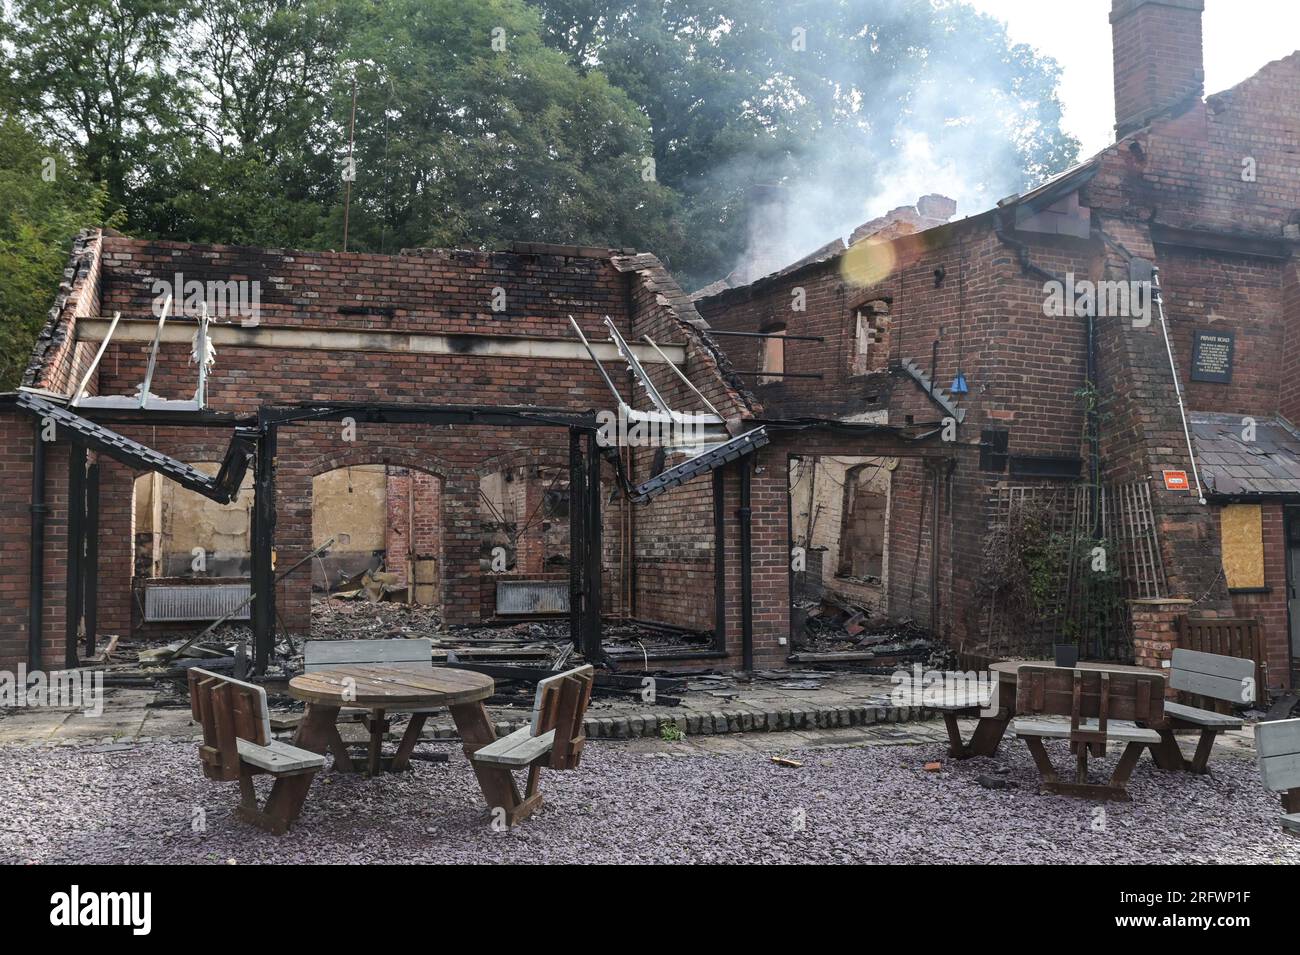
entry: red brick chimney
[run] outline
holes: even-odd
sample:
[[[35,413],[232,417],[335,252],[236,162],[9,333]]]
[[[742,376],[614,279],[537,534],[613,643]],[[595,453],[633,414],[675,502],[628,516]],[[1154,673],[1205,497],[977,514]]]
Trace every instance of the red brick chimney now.
[[[1117,138],[1144,126],[1156,115],[1175,105],[1202,96],[1204,81],[1202,38],[1202,16],[1205,0],[1112,0],[1111,22],[1113,38],[1114,82]]]

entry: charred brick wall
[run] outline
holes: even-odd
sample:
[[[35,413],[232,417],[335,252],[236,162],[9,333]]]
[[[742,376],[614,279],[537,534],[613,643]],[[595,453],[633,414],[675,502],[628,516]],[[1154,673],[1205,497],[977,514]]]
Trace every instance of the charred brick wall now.
[[[725,416],[735,417],[751,406],[722,376],[722,354],[700,339],[691,326],[699,317],[655,258],[546,247],[495,253],[423,251],[397,256],[296,252],[146,241],[94,234],[82,237],[34,361],[30,383],[66,392],[87,366],[97,344],[77,339],[77,318],[113,315],[152,324],[159,282],[259,282],[257,325],[261,331],[350,332],[356,347],[326,350],[247,341],[222,345],[207,389],[210,407],[250,415],[260,406],[315,400],[480,405],[536,405],[578,410],[614,409],[614,401],[589,359],[543,350],[519,361],[484,353],[492,338],[519,336],[573,345],[570,314],[594,341],[607,339],[602,319],[608,314],[632,341],[643,333],[687,351],[685,372]],[[347,464],[391,464],[441,486],[442,590],[451,624],[477,621],[490,594],[479,568],[478,480],[501,467],[568,469],[568,436],[564,428],[381,426],[360,422],[352,439],[338,423],[282,427],[277,462],[276,566],[284,570],[311,549],[311,478]],[[101,477],[100,631],[126,634],[132,627],[133,469],[108,461]],[[26,656],[26,543],[30,478],[30,419],[5,413],[6,467],[22,473],[3,497],[15,539],[4,555],[15,571],[5,582],[23,595],[6,606],[0,621],[0,657],[10,663]],[[61,445],[49,462],[45,642],[61,648],[67,448]],[[221,460],[231,429],[120,426],[121,433],[184,461]],[[108,347],[91,392],[130,395],[144,376],[150,346],[118,338]],[[624,508],[605,506],[605,610],[627,613],[623,560],[631,556]],[[163,342],[151,391],[166,398],[189,398],[197,377],[186,342]],[[694,626],[711,613],[713,580],[694,575],[673,580],[685,599],[664,602],[657,615],[667,622]],[[278,609],[287,628],[301,633],[310,625],[309,574],[279,584]],[[447,335],[453,346],[448,354],[397,350],[366,338],[370,332]],[[669,368],[649,366],[676,408],[698,411],[700,402]],[[670,506],[662,510],[682,535],[711,534],[711,524],[699,529]],[[416,540],[432,543],[434,514],[416,512]],[[604,500],[610,499],[614,472],[606,468]],[[174,316],[168,324],[174,328],[194,318]],[[248,316],[216,317],[245,324]]]

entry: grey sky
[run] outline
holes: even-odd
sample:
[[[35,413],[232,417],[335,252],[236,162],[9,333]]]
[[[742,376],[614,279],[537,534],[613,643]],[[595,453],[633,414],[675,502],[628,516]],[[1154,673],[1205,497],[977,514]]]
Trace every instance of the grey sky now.
[[[1113,108],[1111,68],[1110,0],[965,0],[973,6],[1004,22],[1013,41],[1025,43],[1057,59],[1063,70],[1061,95],[1065,110],[1065,127],[1082,141],[1082,158],[1088,157],[1113,141]],[[1207,93],[1215,93],[1233,86],[1257,72],[1265,64],[1300,49],[1300,0],[1207,0],[1203,23]]]

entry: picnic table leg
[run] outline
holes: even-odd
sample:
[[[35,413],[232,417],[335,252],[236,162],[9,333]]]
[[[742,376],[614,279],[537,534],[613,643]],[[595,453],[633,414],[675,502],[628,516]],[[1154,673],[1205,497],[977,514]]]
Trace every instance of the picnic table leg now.
[[[1188,767],[1191,772],[1204,774],[1208,771],[1207,766],[1218,731],[1210,728],[1203,728],[1193,757]]]
[[[378,708],[369,716],[368,723],[369,736],[368,765],[368,773],[372,778],[377,777],[381,769],[383,740],[388,726],[384,710]]]
[[[1048,784],[1057,784],[1058,778],[1041,738],[1032,736],[1026,736],[1024,738],[1044,782]]]
[[[470,761],[490,810],[503,809],[509,826],[522,817],[523,804],[511,773],[503,768]],[[496,735],[485,708],[480,701],[450,706],[451,714],[463,742],[463,749],[468,758],[479,749],[495,740]]]
[[[262,814],[267,824],[256,823],[276,835],[283,835],[302,812],[315,770],[303,773],[288,775],[276,779]]]
[[[1011,712],[1005,710],[992,717],[981,717],[967,747],[970,755],[991,757],[995,754],[1011,720]]]
[[[955,759],[962,759],[973,755],[969,744],[962,741],[956,713],[943,711],[942,716],[946,727],[950,745],[949,750],[951,756]]]
[[[427,713],[412,713],[402,739],[392,761],[391,766],[392,771],[397,772],[405,770],[409,762],[410,757],[419,740],[420,735],[427,718]]]
[[[1300,788],[1295,788],[1283,792],[1281,795],[1282,811],[1287,814],[1300,813]]]
[[[1109,785],[1124,792],[1127,798],[1126,787],[1129,779],[1146,745],[1138,742],[1130,742],[1126,747],[1112,774]]]
[[[1164,728],[1156,730],[1160,736],[1160,744],[1149,744],[1153,759],[1159,768],[1166,770],[1175,770],[1180,771],[1187,768],[1185,759],[1182,754],[1174,734],[1171,729]]]
[[[350,755],[339,734],[336,723],[339,707],[308,703],[294,738],[294,745],[322,755],[328,750],[333,753],[335,770],[342,772],[355,772]]]
[[[1087,784],[1088,780],[1088,766],[1089,746],[1085,743],[1077,742],[1073,744],[1076,751],[1076,783],[1083,784]]]

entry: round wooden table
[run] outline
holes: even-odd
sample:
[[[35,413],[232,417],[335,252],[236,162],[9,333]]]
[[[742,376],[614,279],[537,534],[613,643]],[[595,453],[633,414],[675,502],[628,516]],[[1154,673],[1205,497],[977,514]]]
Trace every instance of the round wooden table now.
[[[495,692],[492,678],[474,671],[424,666],[341,665],[296,676],[289,681],[289,694],[308,703],[295,737],[295,745],[319,753],[332,751],[338,771],[356,771],[336,726],[341,707],[363,708],[372,711],[368,723],[371,735],[369,770],[372,776],[380,771],[382,739],[388,728],[387,711],[413,711],[401,743],[388,768],[394,771],[405,770],[430,710],[447,707],[469,753],[495,740],[495,732],[482,702]]]

